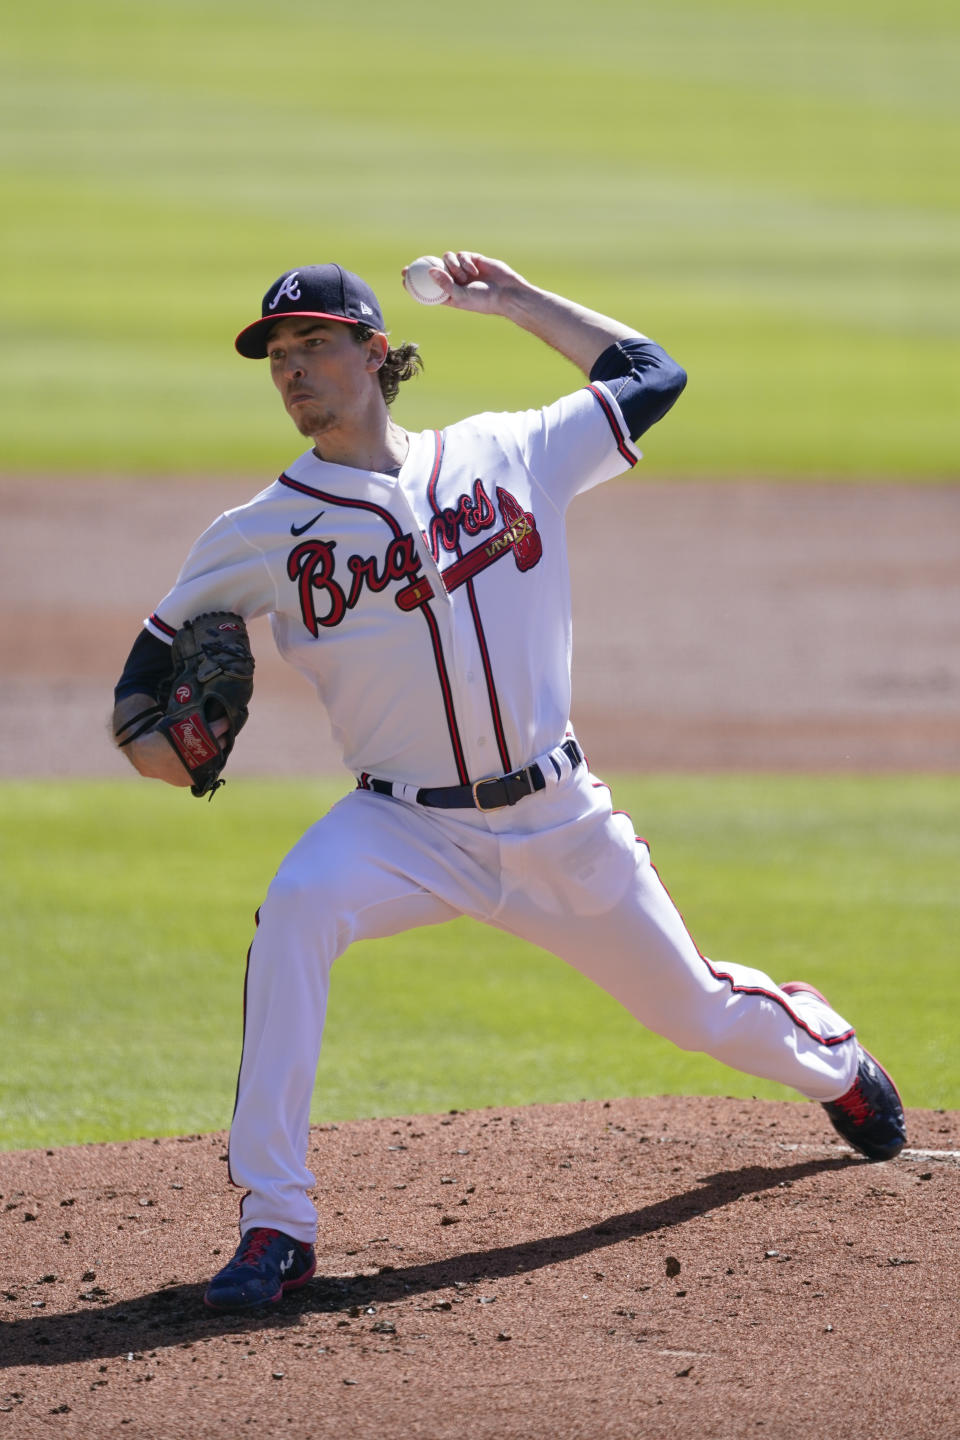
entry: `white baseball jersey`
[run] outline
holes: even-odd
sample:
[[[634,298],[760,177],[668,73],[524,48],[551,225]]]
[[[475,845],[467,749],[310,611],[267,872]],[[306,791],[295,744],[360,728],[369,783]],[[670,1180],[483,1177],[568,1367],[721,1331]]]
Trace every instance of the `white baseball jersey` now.
[[[153,634],[168,641],[186,620],[209,610],[233,610],[248,618],[269,613],[277,647],[315,686],[351,772],[424,787],[460,784],[516,769],[555,746],[568,730],[570,704],[571,610],[563,515],[572,496],[621,472],[639,459],[619,407],[604,384],[596,382],[538,411],[479,415],[440,431],[416,433],[398,477],[328,463],[309,451],[248,504],[223,514],[196,542],[175,585],[146,623]]]

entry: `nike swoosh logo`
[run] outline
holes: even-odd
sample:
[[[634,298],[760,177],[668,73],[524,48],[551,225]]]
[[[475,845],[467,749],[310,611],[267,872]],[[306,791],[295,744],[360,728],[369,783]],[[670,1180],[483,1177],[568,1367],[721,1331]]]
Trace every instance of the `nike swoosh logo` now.
[[[326,511],[322,510],[305,524],[300,526],[291,523],[290,530],[290,534],[295,537],[302,535],[314,525]]]

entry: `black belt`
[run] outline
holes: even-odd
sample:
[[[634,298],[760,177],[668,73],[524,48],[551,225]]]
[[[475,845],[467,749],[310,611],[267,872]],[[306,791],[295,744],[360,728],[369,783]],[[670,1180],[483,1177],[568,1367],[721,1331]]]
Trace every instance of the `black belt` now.
[[[535,763],[508,775],[478,781],[467,785],[419,789],[416,793],[417,804],[433,808],[474,808],[483,812],[513,806],[528,795],[545,789],[546,780],[540,764]],[[575,769],[583,762],[583,753],[577,742],[571,739],[559,747]],[[394,795],[394,786],[392,782],[369,778],[358,782],[358,786],[383,794]],[[560,767],[551,757],[550,761],[560,778]]]

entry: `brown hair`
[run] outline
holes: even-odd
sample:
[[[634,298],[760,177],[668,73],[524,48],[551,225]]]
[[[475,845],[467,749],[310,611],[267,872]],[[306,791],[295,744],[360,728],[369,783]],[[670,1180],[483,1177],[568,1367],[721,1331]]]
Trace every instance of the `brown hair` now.
[[[396,348],[389,348],[383,363],[378,372],[378,377],[382,393],[387,404],[391,405],[398,393],[400,383],[412,378],[423,369],[423,362],[416,343],[408,342]],[[350,327],[355,340],[362,344],[371,338],[376,332],[371,326],[360,323]]]

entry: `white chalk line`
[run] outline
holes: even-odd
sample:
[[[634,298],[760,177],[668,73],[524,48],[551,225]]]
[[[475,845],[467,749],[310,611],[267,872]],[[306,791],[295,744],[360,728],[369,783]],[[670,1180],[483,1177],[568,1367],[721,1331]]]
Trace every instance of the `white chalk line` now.
[[[912,1148],[906,1147],[894,1158],[910,1160],[932,1160],[960,1162],[960,1151]],[[778,1142],[777,1148],[787,1151],[800,1151],[839,1154],[859,1154],[852,1147],[840,1146],[831,1148],[829,1152],[825,1152],[825,1147],[809,1144]]]
[[[803,1152],[831,1156],[859,1155],[859,1152],[849,1146],[776,1141],[773,1148],[783,1152]],[[895,1159],[912,1160],[930,1160],[946,1162],[960,1162],[960,1150],[915,1148],[905,1147]],[[690,1136],[678,1135],[663,1135],[655,1137],[656,1144],[693,1144]],[[729,1140],[723,1143],[744,1148],[763,1148],[762,1141],[747,1138],[738,1142]]]

